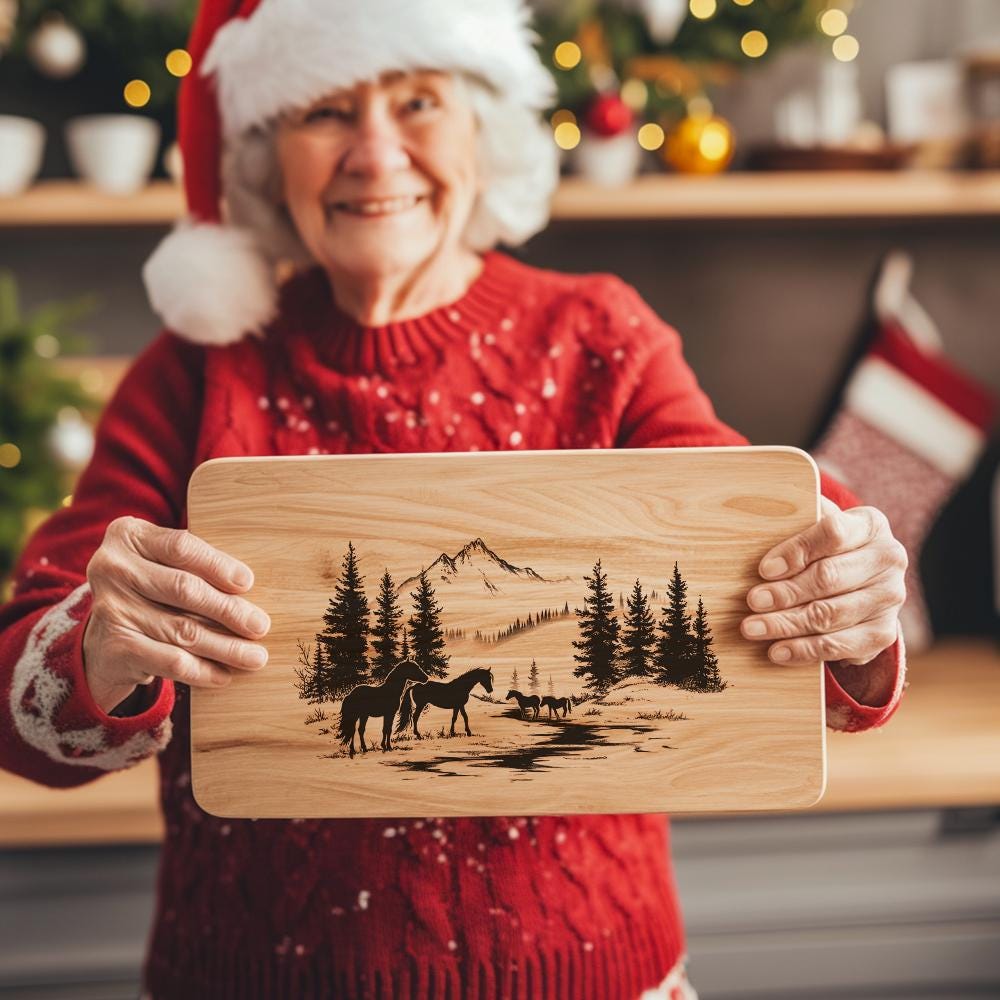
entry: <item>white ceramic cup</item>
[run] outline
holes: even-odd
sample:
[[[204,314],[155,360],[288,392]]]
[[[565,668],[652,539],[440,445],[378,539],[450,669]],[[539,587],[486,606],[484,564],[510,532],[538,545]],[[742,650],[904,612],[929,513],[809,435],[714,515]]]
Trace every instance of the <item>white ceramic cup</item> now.
[[[161,130],[158,122],[145,116],[129,114],[104,114],[75,117],[65,124],[65,133],[70,159],[77,174],[108,193],[129,194],[136,192],[146,184],[153,169],[160,139]]]
[[[586,134],[574,150],[574,163],[577,173],[590,182],[603,187],[620,187],[632,182],[641,164],[642,149],[638,143],[635,130],[631,128],[621,134],[610,137]]]
[[[20,194],[33,182],[41,167],[46,135],[44,126],[39,122],[29,118],[11,115],[0,115],[0,150],[4,151],[0,157],[0,196],[12,196]]]

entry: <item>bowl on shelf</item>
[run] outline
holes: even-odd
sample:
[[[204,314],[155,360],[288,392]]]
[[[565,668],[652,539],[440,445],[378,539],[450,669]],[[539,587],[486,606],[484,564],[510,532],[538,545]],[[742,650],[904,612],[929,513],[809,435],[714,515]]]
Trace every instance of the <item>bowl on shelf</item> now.
[[[45,127],[39,122],[26,117],[11,115],[0,115],[0,147],[5,153],[0,159],[0,196],[14,196],[23,192],[34,180],[40,170],[46,137]]]
[[[758,145],[748,152],[746,168],[750,170],[777,171],[783,170],[802,171],[814,170],[834,171],[898,170],[908,166],[914,151],[912,144],[885,143],[876,148],[863,148],[851,146],[826,146],[800,147],[780,144]]]
[[[142,188],[147,182],[153,170],[160,141],[161,129],[158,122],[145,116],[129,114],[101,114],[80,116],[69,120],[65,126],[66,142],[71,162],[77,174],[104,191],[115,194],[132,194]]]

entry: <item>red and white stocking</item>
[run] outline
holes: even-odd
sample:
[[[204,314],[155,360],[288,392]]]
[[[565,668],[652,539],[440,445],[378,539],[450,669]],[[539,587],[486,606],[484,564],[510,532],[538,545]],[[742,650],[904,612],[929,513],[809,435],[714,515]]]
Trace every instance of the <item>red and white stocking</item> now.
[[[854,491],[867,504],[881,509],[910,556],[906,577],[907,598],[900,617],[908,652],[924,650],[934,639],[919,574],[919,556],[925,540],[944,504],[971,472],[984,449],[996,402],[989,390],[953,366],[944,355],[939,333],[908,292],[910,260],[896,253],[887,260],[875,297],[880,331],[848,380],[838,410],[812,453],[818,465]]]

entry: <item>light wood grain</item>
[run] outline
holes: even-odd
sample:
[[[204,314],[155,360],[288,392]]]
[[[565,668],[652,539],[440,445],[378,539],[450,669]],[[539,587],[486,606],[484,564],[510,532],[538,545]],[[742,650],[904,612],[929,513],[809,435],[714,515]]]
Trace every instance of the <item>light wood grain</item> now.
[[[969,637],[946,637],[908,663],[909,684],[900,709],[885,727],[863,734],[828,733],[829,780],[825,794],[811,810],[824,812],[994,806],[1000,799],[1000,653],[992,640]],[[0,847],[17,847],[98,843],[159,843],[164,833],[158,795],[158,761],[153,757],[128,770],[112,773],[77,789],[57,791],[0,770]],[[677,821],[696,819],[698,814],[677,813]]]
[[[916,171],[735,173],[705,177],[649,173],[620,188],[598,187],[577,176],[564,177],[552,201],[551,216],[555,220],[790,219],[910,218],[995,216],[1000,214],[1000,171]],[[0,226],[172,225],[184,212],[184,190],[168,180],[154,180],[134,196],[112,196],[76,180],[43,180],[18,197],[0,198]]]
[[[745,447],[216,459],[196,469],[188,491],[189,526],[194,533],[251,565],[256,579],[250,598],[270,613],[269,663],[262,672],[238,674],[228,688],[192,690],[192,787],[201,807],[220,816],[277,817],[532,814],[781,808],[811,805],[824,785],[824,714],[821,664],[779,668],[767,661],[766,644],[747,641],[738,630],[760,558],[774,544],[816,521],[818,514],[818,474],[812,458],[796,448]],[[605,699],[575,707],[571,718],[525,722],[509,716],[510,705],[469,700],[474,737],[440,735],[452,712],[429,707],[425,729],[434,739],[395,739],[394,749],[346,757],[336,735],[304,722],[311,709],[296,691],[297,643],[316,636],[350,541],[355,547],[371,607],[385,567],[397,585],[444,554],[453,555],[477,538],[514,567],[530,567],[548,583],[487,574],[500,591],[489,593],[476,571],[433,580],[446,628],[492,631],[544,608],[583,607],[585,578],[599,558],[617,604],[638,577],[646,592],[657,589],[656,617],[676,560],[688,585],[689,611],[703,597],[727,690],[704,694],[643,681],[625,681]],[[541,669],[542,693],[551,675],[557,697],[586,693],[573,672],[577,619],[572,613],[495,645],[449,639],[450,679],[472,667],[492,667],[498,699],[505,696],[514,667],[524,682],[532,657]],[[640,718],[656,711],[685,715],[679,722]],[[340,704],[323,705],[332,728]],[[378,747],[379,719],[368,727]],[[406,609],[412,584],[400,589]]]

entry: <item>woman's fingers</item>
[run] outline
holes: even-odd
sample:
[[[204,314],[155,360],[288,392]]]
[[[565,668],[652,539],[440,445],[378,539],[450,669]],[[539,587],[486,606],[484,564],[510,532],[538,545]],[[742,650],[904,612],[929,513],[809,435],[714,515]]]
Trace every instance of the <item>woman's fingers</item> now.
[[[126,517],[114,522],[118,527],[119,537],[145,559],[189,572],[203,579],[220,590],[235,592],[249,589],[253,582],[253,574],[248,566],[186,530],[161,527],[137,518]]]
[[[150,675],[163,677],[194,687],[221,687],[230,683],[233,675],[226,666],[177,646],[155,640],[142,632],[118,626],[114,631],[111,638],[105,641],[109,656],[113,656],[117,671],[131,678],[133,683],[148,683]]]
[[[127,623],[153,640],[183,649],[197,657],[215,662],[231,668],[246,670],[258,670],[266,664],[269,652],[264,646],[246,641],[234,635],[216,630],[209,623],[191,615],[176,614],[166,610],[158,611],[145,607],[126,610]]]
[[[840,595],[818,599],[763,615],[751,616],[743,620],[741,627],[744,636],[751,639],[772,641],[776,639],[804,636],[818,636],[825,633],[835,633],[878,617],[901,603],[900,586],[897,574],[890,571],[880,575],[863,588]]]
[[[747,594],[747,603],[752,610],[760,612],[792,608],[814,600],[857,591],[871,583],[896,565],[895,550],[888,546],[870,545],[845,554],[827,557],[812,563],[792,578],[754,586]]]
[[[802,665],[813,664],[819,661],[834,661],[841,660],[862,664],[868,662],[896,641],[898,615],[893,611],[842,630],[824,634],[787,639],[773,645],[768,650],[769,659],[783,665]]]
[[[264,636],[270,627],[270,620],[266,613],[246,599],[237,595],[221,592],[205,580],[188,571],[177,569],[146,560],[139,566],[128,565],[125,570],[135,591],[144,597],[167,607],[200,614],[237,634],[252,638]]]
[[[760,561],[759,572],[764,579],[778,579],[802,572],[809,564],[820,559],[864,547],[888,531],[888,522],[883,513],[873,507],[862,506],[843,511],[823,496],[825,513],[819,521],[771,549]]]

